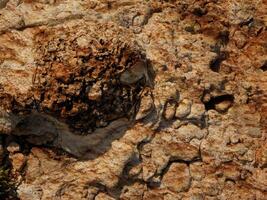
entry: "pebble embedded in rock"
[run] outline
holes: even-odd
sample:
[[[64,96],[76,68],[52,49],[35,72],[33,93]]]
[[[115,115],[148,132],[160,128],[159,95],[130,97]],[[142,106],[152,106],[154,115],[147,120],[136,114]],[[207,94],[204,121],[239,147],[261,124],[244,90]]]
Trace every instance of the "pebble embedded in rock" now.
[[[185,99],[181,101],[178,106],[176,110],[175,117],[179,118],[183,118],[189,115],[191,111],[191,107],[192,103],[190,100],[186,99]]]
[[[11,142],[7,147],[7,151],[10,153],[15,153],[20,151],[20,147],[19,144],[18,144],[15,142]]]
[[[191,112],[189,116],[186,117],[196,119],[201,119],[205,112],[205,108],[204,104],[200,103],[193,103],[191,107]]]
[[[116,200],[114,198],[105,193],[101,192],[97,194],[94,198],[96,200]]]
[[[9,156],[9,158],[11,161],[13,170],[18,171],[20,171],[22,168],[26,160],[26,157],[21,153],[15,153],[17,154],[13,154]]]
[[[98,83],[94,84],[88,93],[88,99],[90,100],[99,101],[102,95],[101,86],[101,82],[96,82]]]
[[[154,107],[154,103],[152,98],[150,94],[145,94],[147,95],[144,95],[141,99],[140,105],[138,111],[138,113],[136,115],[136,120],[140,120],[146,117],[147,116],[152,112]]]
[[[217,110],[219,112],[226,112],[232,105],[232,101],[223,101],[215,105],[215,110]]]
[[[189,169],[186,164],[180,163],[172,163],[170,167],[165,175],[163,176],[162,183],[161,187],[170,189],[171,191],[176,192],[182,192],[187,190],[190,186],[191,179],[189,171]]]
[[[261,138],[262,136],[262,132],[260,127],[251,127],[248,126],[241,128],[241,131],[247,135],[253,138]]]
[[[237,31],[234,33],[234,37],[233,37],[235,44],[236,45],[238,49],[240,49],[244,48],[247,42],[248,42],[246,36],[241,31]]]
[[[230,141],[232,144],[236,144],[240,142],[240,136],[237,134],[232,134],[234,135],[230,135]]]
[[[174,102],[168,102],[166,105],[165,112],[164,110],[164,115],[165,119],[170,120],[174,118],[176,110],[176,103]]]

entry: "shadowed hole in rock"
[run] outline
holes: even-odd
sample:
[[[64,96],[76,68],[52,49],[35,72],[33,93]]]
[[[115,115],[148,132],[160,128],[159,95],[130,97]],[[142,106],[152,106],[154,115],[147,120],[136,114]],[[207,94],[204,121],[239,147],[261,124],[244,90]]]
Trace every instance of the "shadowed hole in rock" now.
[[[193,10],[193,14],[199,17],[201,17],[207,14],[208,13],[207,9],[199,7],[198,7]]]
[[[220,67],[221,63],[229,57],[229,56],[228,52],[219,52],[217,56],[212,60],[211,59],[210,65],[210,69],[215,72],[219,72],[220,71]]]
[[[266,71],[267,71],[267,61],[263,62],[265,63],[260,67],[261,70]]]
[[[2,155],[0,155],[0,199],[7,200],[19,200],[18,195],[16,191],[16,185],[13,179],[14,178],[11,174],[10,172],[12,167],[8,153],[9,152],[5,149],[6,150],[0,150]],[[0,144],[3,146],[7,146],[7,140],[8,136],[4,135],[0,135]]]
[[[247,26],[254,22],[254,19],[252,17],[239,23],[240,27]]]
[[[227,111],[232,105],[234,101],[234,96],[229,94],[225,94],[227,95],[215,96],[217,97],[211,97],[211,99],[207,102],[203,104],[205,104],[205,108],[207,111],[212,109],[216,110],[221,113],[223,113]]]

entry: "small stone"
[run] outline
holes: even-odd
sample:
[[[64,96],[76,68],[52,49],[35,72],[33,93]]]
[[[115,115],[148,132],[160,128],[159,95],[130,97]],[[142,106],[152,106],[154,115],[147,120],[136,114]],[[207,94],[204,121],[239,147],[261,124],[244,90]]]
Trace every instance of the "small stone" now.
[[[138,110],[138,113],[136,115],[136,120],[140,120],[144,118],[150,114],[153,110],[154,106],[152,97],[150,96],[152,95],[145,95],[145,96],[141,98],[140,106]]]
[[[97,194],[98,194],[99,190],[99,188],[91,186],[90,186],[87,191],[87,196],[86,194],[87,199],[94,199]]]
[[[140,26],[138,27],[142,26],[142,25],[145,20],[145,16],[144,15],[140,15],[135,17],[134,16],[133,22],[133,26]]]
[[[142,198],[144,193],[147,189],[146,185],[144,184],[142,184],[137,182],[133,184],[132,185],[126,186],[123,188],[122,193],[120,197],[120,199],[126,200],[127,199],[134,199],[138,200],[139,199],[144,199]]]
[[[255,152],[252,150],[248,150],[244,155],[239,157],[239,161],[240,160],[247,162],[252,162],[255,158]]]
[[[198,23],[190,23],[185,27],[185,31],[189,32],[193,34],[195,34],[199,32],[201,28],[200,24]]]
[[[164,176],[162,180],[162,186],[163,188],[167,188],[175,192],[183,192],[189,189],[190,185],[191,179],[190,175],[189,170],[186,164],[180,163],[173,163],[170,167],[168,171]]]
[[[18,189],[18,191],[20,199],[41,199],[43,194],[43,188],[42,190],[41,186],[32,184],[22,184]]]
[[[235,42],[235,46],[236,45],[238,49],[240,49],[244,48],[245,44],[246,46],[247,40],[247,39],[245,35],[240,31],[236,31],[234,35],[234,38],[233,38]]]
[[[205,168],[204,164],[200,162],[198,162],[190,164],[190,173],[193,179],[198,181],[202,180],[205,176],[205,173],[204,168]]]
[[[190,100],[186,99],[184,99],[179,105],[176,110],[175,117],[179,118],[183,118],[190,114],[191,110],[191,106],[192,102]]]
[[[225,112],[231,107],[232,103],[231,101],[224,101],[222,102],[221,102],[215,105],[215,110],[219,112]]]
[[[211,99],[211,95],[208,93],[204,95],[202,101],[205,102],[205,103],[210,101]]]
[[[260,127],[259,127],[246,126],[241,129],[246,135],[247,135],[253,138],[260,138],[262,137],[262,133]]]
[[[240,136],[237,134],[232,135],[230,137],[230,141],[232,144],[236,144],[240,142]]]
[[[97,83],[93,85],[88,94],[88,99],[91,100],[96,100],[94,101],[100,100],[100,99],[102,95],[101,86],[100,84],[102,83],[98,82]]]
[[[21,153],[18,153],[14,154],[9,156],[9,157],[11,161],[13,169],[13,170],[18,171],[20,171],[22,168],[24,164],[26,159],[25,160],[25,156]]]
[[[191,108],[191,112],[189,116],[188,117],[188,118],[201,119],[205,112],[205,108],[204,104],[196,103],[192,105]]]
[[[20,151],[20,147],[16,142],[12,142],[8,145],[7,150],[9,153],[15,153]]]
[[[240,177],[240,169],[239,171],[238,167],[229,165],[225,165],[223,168],[223,176],[227,179],[237,181]]]
[[[190,199],[191,200],[204,200],[204,194],[198,193],[194,194],[193,193]]]
[[[262,147],[258,149],[256,155],[256,159],[259,164],[261,167],[265,167],[266,169],[267,165],[267,143],[266,143],[262,146],[260,146]]]
[[[266,191],[267,185],[267,169],[256,169],[252,172],[252,176],[251,176],[247,178],[247,182],[254,187],[259,190]]]
[[[166,108],[164,112],[164,115],[165,119],[170,120],[174,118],[176,110],[176,103],[174,102],[168,102],[166,106]]]
[[[149,164],[143,166],[143,170],[142,168],[143,174],[143,180],[147,181],[152,177],[155,175],[156,171],[156,167],[152,164],[149,163]]]
[[[202,182],[202,190],[205,195],[210,196],[217,196],[219,194],[220,190],[219,185],[217,180],[212,178],[203,179],[206,180]]]
[[[100,193],[93,199],[98,200],[113,200],[115,199],[106,194],[101,192],[102,193]]]
[[[88,47],[89,43],[89,40],[85,37],[87,36],[82,36],[78,38],[77,39],[77,43],[80,48],[84,48]]]
[[[191,124],[184,124],[186,125],[182,125],[178,130],[174,132],[175,134],[175,138],[179,138],[179,140],[185,141],[189,143],[192,139],[197,138],[195,139],[201,140],[207,133],[205,129],[202,129],[195,125]]]
[[[134,177],[139,175],[142,171],[142,165],[140,164],[135,166],[134,166],[130,169],[128,174],[129,174],[130,177]]]

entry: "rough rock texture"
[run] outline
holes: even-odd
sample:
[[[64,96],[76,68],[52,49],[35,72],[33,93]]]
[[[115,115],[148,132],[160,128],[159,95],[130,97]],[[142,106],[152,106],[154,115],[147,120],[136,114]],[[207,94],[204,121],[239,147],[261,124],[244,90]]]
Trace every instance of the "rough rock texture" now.
[[[66,199],[95,199],[99,200],[120,199],[126,200],[153,199],[184,199],[199,200],[232,199],[263,200],[267,199],[267,25],[267,2],[263,0],[195,0],[122,0],[118,1],[110,0],[0,0],[0,165],[10,166],[10,178],[16,185],[18,198],[23,200]],[[7,195],[2,198],[13,199]]]

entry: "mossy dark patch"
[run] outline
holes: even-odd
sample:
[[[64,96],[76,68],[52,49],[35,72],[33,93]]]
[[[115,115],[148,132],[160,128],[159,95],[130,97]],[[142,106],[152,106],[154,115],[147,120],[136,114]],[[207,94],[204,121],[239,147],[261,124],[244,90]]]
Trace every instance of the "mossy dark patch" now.
[[[54,30],[48,30],[40,33],[36,38],[37,50],[39,57],[35,60],[38,66],[34,80],[32,91],[29,95],[28,100],[23,101],[22,109],[30,110],[37,110],[53,116],[67,124],[74,133],[81,134],[88,134],[93,132],[98,128],[106,127],[110,123],[115,120],[126,117],[130,119],[134,118],[135,108],[139,103],[140,95],[146,83],[146,76],[142,75],[142,67],[146,69],[146,59],[137,46],[124,41],[99,38],[95,36],[91,37],[89,33],[87,38],[76,36],[76,32],[68,32],[63,30],[60,34]],[[120,80],[122,76],[125,72],[132,73],[136,81],[132,84],[126,84]],[[139,65],[138,72],[132,72],[134,67]],[[141,73],[140,77],[135,74]]]
[[[10,169],[7,165],[3,165],[1,166],[0,167],[0,199],[3,200],[18,200],[16,189],[15,185],[12,181],[10,175]]]

